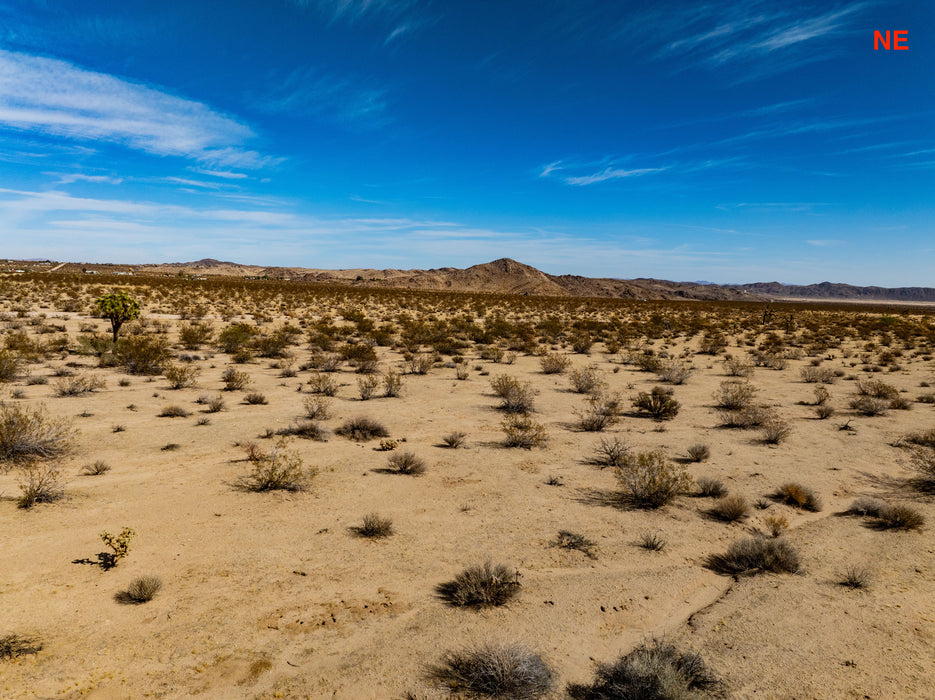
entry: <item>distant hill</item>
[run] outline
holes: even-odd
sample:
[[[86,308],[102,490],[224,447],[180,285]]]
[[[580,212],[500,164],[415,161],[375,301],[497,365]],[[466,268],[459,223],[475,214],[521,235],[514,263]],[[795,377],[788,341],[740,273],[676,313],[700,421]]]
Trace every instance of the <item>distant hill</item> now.
[[[935,288],[921,287],[907,287],[889,288],[874,286],[856,286],[843,283],[824,282],[810,285],[788,285],[775,282],[737,285],[724,285],[729,288],[743,290],[755,295],[777,298],[799,298],[823,300],[895,301],[900,302],[935,302]]]

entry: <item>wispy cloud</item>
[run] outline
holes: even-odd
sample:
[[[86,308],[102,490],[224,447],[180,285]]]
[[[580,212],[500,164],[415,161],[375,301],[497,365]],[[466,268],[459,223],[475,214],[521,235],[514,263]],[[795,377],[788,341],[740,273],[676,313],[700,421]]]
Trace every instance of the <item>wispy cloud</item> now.
[[[189,168],[194,172],[208,176],[231,180],[237,180],[246,179],[248,176],[244,173],[229,171],[222,171],[199,168]]]
[[[316,10],[330,21],[342,21],[350,23],[355,23],[366,18],[374,17],[385,18],[392,18],[400,16],[416,4],[415,0],[289,0],[295,5],[305,8],[312,8]]]
[[[90,175],[82,173],[52,173],[48,172],[42,174],[50,175],[58,177],[56,184],[71,184],[77,182],[84,182],[102,184],[112,184],[117,185],[122,183],[124,179],[120,177],[107,176],[103,175]]]
[[[252,151],[245,151],[240,145],[255,135],[248,126],[201,103],[172,95],[154,88],[102,73],[86,70],[65,61],[26,54],[0,50],[0,128],[80,141],[103,141],[160,156],[178,156],[219,164],[236,164],[240,167],[261,167],[276,161]]]
[[[836,239],[812,239],[807,241],[807,243],[812,246],[819,247],[836,247],[844,244],[844,241]]]
[[[567,184],[579,186],[588,185],[615,179],[637,177],[667,170],[667,167],[630,169],[616,168],[607,167],[600,171],[589,175],[579,176],[571,176],[564,179]]]

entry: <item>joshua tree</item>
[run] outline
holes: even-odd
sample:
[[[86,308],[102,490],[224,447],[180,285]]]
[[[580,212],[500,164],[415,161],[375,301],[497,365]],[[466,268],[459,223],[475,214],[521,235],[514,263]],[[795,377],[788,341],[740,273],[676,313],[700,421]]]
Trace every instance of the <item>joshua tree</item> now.
[[[140,303],[123,291],[119,291],[98,298],[95,302],[95,306],[99,314],[111,322],[114,343],[116,343],[119,330],[125,321],[136,319],[140,314]]]

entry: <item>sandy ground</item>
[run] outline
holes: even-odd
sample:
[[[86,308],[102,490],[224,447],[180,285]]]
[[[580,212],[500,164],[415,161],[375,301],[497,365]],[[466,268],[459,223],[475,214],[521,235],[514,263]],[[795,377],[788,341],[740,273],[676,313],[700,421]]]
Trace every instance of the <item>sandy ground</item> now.
[[[65,501],[17,509],[16,472],[0,473],[0,525],[5,535],[0,561],[1,632],[30,633],[44,640],[42,652],[0,664],[0,695],[6,698],[291,697],[356,699],[448,696],[426,681],[426,667],[449,650],[484,640],[519,640],[538,650],[564,684],[590,680],[596,662],[608,662],[655,635],[699,651],[739,698],[935,698],[935,554],[931,532],[881,532],[841,513],[860,494],[911,504],[935,524],[934,504],[905,487],[904,451],[890,444],[903,433],[934,427],[932,404],[873,418],[857,417],[846,407],[855,382],[842,379],[829,387],[838,415],[821,422],[809,405],[814,387],[798,377],[807,360],[794,360],[784,371],[756,368],[751,380],[794,428],[787,443],[764,446],[758,432],[719,428],[711,394],[726,377],[720,359],[694,354],[691,380],[674,390],[683,410],[664,424],[628,413],[602,436],[618,436],[637,449],[661,449],[676,459],[694,442],[711,446],[711,460],[687,466],[692,475],[715,477],[753,502],[790,479],[814,488],[825,504],[817,514],[774,503],[742,523],[726,524],[706,516],[711,500],[686,496],[657,511],[625,509],[613,501],[619,485],[612,471],[587,463],[602,434],[577,431],[574,411],[585,404],[564,375],[544,375],[537,357],[520,355],[512,366],[471,359],[471,378],[457,382],[454,369],[438,366],[424,376],[406,375],[402,397],[359,401],[355,374],[345,365],[337,375],[342,384],[327,424],[332,430],[352,415],[374,416],[430,466],[420,478],[380,472],[389,454],[335,435],[325,443],[295,439],[290,445],[319,470],[308,493],[244,493],[231,485],[250,468],[236,442],[256,440],[266,428],[278,429],[301,417],[308,371],[284,380],[264,359],[243,366],[269,405],[245,405],[242,392],[224,392],[228,410],[206,415],[195,399],[219,391],[229,356],[201,352],[199,387],[172,391],[164,378],[128,377],[82,358],[84,373],[106,378],[106,389],[80,397],[54,398],[51,385],[6,385],[26,392],[20,404],[45,404],[53,415],[72,417],[80,432],[76,451],[61,462],[68,476]],[[801,574],[730,578],[704,568],[706,556],[761,528],[766,514],[784,514],[805,567]],[[433,590],[467,566],[490,559],[521,571],[521,594],[504,608],[476,611],[448,607]],[[538,391],[535,417],[547,427],[550,443],[540,450],[505,449],[490,379],[501,372],[532,381]],[[628,398],[656,384],[655,377],[600,351],[598,344],[590,356],[569,354],[576,368],[596,363],[608,385]],[[76,562],[104,550],[98,532],[135,528],[130,555],[111,571]],[[112,597],[138,575],[160,575],[164,589],[147,605],[119,605]],[[875,375],[916,397],[920,381],[932,381],[931,363],[915,359],[898,372]],[[397,534],[379,542],[355,537],[349,528],[372,510],[392,519]],[[597,542],[596,558],[551,546],[559,529],[578,532]],[[867,565],[874,577],[871,589],[855,592],[838,584],[851,564]],[[669,546],[653,553],[634,544],[646,531],[661,532]],[[446,449],[440,438],[454,429],[468,433],[466,449]],[[99,459],[113,468],[102,476],[81,476],[81,467]],[[167,404],[193,411],[188,418],[156,417]],[[401,363],[400,354],[379,348],[384,369]],[[840,356],[824,365],[860,373]],[[30,369],[50,376],[56,361]],[[298,365],[310,353],[294,347]],[[848,418],[856,432],[838,430]]]

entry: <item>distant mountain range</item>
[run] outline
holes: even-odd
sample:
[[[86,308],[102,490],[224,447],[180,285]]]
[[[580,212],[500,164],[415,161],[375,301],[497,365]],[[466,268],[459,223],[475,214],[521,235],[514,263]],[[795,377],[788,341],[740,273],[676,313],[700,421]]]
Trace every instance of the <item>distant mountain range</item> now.
[[[118,272],[138,274],[158,274],[210,276],[261,277],[366,287],[464,291],[530,295],[647,299],[743,300],[794,299],[841,301],[886,301],[906,303],[935,302],[935,288],[919,287],[886,288],[873,286],[865,287],[829,282],[807,285],[787,285],[776,282],[745,284],[715,284],[708,282],[677,282],[646,278],[627,279],[586,277],[575,275],[551,275],[507,257],[463,269],[451,267],[424,270],[416,269],[353,269],[335,270],[289,267],[266,267],[205,258],[198,261],[160,264],[126,265],[67,263],[61,266],[60,272]]]

